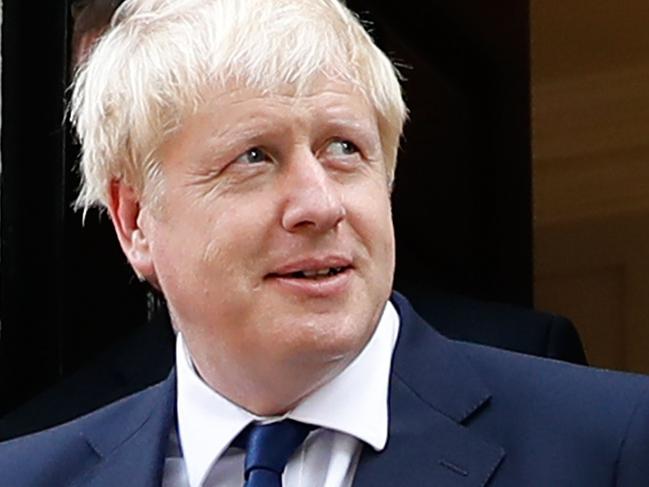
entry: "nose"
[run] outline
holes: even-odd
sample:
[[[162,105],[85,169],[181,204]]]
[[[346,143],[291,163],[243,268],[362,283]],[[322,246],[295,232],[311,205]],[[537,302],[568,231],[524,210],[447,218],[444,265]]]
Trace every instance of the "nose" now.
[[[285,199],[281,219],[282,228],[290,232],[310,231],[320,233],[333,229],[345,218],[346,212],[340,191],[339,183],[335,181],[318,159],[310,153],[294,158],[287,166],[284,182]]]

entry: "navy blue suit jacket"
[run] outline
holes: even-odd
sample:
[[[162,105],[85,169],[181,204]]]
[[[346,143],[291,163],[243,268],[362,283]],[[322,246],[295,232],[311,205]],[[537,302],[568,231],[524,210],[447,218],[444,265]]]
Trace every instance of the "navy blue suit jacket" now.
[[[354,483],[357,487],[407,486],[460,487],[582,487],[617,486],[636,487],[649,485],[649,378],[597,370],[446,339],[427,325],[401,296],[395,295],[393,300],[402,322],[391,375],[389,404],[390,412],[389,440],[385,450],[379,453],[366,446],[361,457]],[[175,418],[175,378],[173,373],[166,381],[65,425],[0,445],[0,487],[112,487],[120,486],[159,487],[168,435]]]

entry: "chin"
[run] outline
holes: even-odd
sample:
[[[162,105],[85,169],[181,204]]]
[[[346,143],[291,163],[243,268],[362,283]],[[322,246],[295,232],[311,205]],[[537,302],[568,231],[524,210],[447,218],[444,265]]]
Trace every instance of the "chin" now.
[[[286,344],[289,350],[292,350],[301,362],[329,364],[333,362],[349,363],[358,355],[368,342],[376,327],[377,321],[358,314],[348,314],[329,317],[319,316],[314,317],[310,320],[302,320],[291,327],[292,340]],[[299,328],[300,332],[296,333]]]

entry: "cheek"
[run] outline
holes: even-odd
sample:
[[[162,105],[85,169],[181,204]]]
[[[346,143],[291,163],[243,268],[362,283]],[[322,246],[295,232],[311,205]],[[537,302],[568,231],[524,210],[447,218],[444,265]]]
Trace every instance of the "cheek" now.
[[[349,199],[350,217],[353,225],[357,228],[363,239],[369,247],[384,253],[393,253],[394,241],[390,199],[387,188],[380,184],[376,183],[364,191],[357,191]]]
[[[234,242],[242,231],[235,223],[245,221],[238,215],[236,210],[228,211],[221,205],[211,204],[208,198],[195,200],[188,204],[179,205],[174,211],[169,208],[165,234],[161,236],[165,241],[161,243],[171,254],[175,253],[177,259],[185,261],[188,265],[197,267],[214,263],[228,261],[227,256],[235,251],[238,246]]]
[[[390,212],[385,228],[385,234],[389,236],[385,239],[385,252],[387,256],[387,262],[390,266],[393,272],[395,265],[395,249],[396,245],[395,241],[394,230],[391,214]]]

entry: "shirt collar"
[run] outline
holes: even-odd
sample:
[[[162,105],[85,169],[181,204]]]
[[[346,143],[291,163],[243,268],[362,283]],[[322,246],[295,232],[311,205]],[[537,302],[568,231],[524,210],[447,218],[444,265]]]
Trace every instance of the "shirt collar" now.
[[[378,451],[384,449],[388,435],[388,390],[392,355],[399,331],[399,317],[393,305],[388,301],[378,325],[371,339],[355,360],[337,376],[308,396],[284,416],[300,421],[349,434],[367,443]],[[255,416],[210,388],[197,374],[181,334],[178,333],[176,350],[178,433],[191,487],[198,487],[214,462],[222,455],[232,441],[250,422],[269,419]]]

